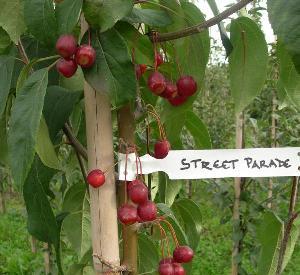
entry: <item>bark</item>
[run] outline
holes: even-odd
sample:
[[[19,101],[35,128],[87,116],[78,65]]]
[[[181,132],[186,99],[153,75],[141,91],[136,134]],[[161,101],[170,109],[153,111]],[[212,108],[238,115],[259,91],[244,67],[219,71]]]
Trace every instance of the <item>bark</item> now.
[[[277,123],[276,116],[275,116],[277,108],[277,104],[276,95],[274,91],[273,90],[272,103],[272,108],[271,127],[271,144],[272,148],[273,148],[277,147],[276,132],[276,127]],[[268,190],[268,199],[270,199],[271,201],[273,194],[273,179],[271,178],[269,179]],[[272,208],[272,202],[270,201],[267,205],[268,208]]]
[[[138,270],[137,264],[138,250],[138,245],[137,232],[134,227],[123,226],[122,227],[123,249],[123,255],[122,264],[127,266],[129,270],[132,271],[128,274],[136,275]],[[118,111],[118,124],[119,136],[126,144],[131,145],[135,145],[135,136],[134,138],[135,130],[134,116],[129,104]],[[120,206],[125,202],[126,183],[123,181],[121,181],[118,189]],[[121,152],[126,154],[126,149],[121,146]]]
[[[46,275],[50,274],[51,268],[51,261],[50,252],[50,248],[48,243],[44,243],[43,245],[44,253],[43,252],[44,256],[44,263],[45,273]]]
[[[240,197],[243,178],[235,178],[234,181],[234,196],[233,217],[234,232],[237,230],[240,225]],[[237,115],[236,120],[236,149],[239,149],[244,148],[244,117],[243,113],[241,113]],[[238,275],[239,273],[239,263],[237,263],[236,259],[240,252],[240,248],[241,246],[240,241],[234,241],[232,252],[232,275]]]

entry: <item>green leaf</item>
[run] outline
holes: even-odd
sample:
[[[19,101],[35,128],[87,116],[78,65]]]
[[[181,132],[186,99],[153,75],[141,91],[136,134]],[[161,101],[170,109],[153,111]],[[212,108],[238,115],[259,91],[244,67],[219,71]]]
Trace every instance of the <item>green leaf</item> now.
[[[201,223],[202,225],[202,217],[201,213],[200,208],[196,203],[191,200],[187,199],[178,199],[180,200],[176,200],[172,206],[172,209],[178,219],[183,221],[183,227],[184,229],[192,249],[195,250],[197,249],[200,239],[200,235],[202,228]]]
[[[169,179],[165,173],[159,172],[159,187],[158,185],[159,191],[160,201],[164,203],[169,206],[171,206],[173,203],[176,197],[182,188],[183,182],[182,180],[169,180]]]
[[[58,25],[58,30],[60,34],[63,34],[72,33],[80,17],[81,10],[83,2],[83,0],[65,0],[60,3],[56,5],[55,11],[57,19]]]
[[[235,109],[236,113],[243,111],[246,106],[260,93],[266,79],[268,56],[267,46],[264,35],[256,23],[250,19],[245,17],[241,17],[232,21],[230,30],[231,32],[231,41],[234,48],[229,58],[229,66],[231,90],[235,104]]]
[[[11,40],[9,36],[6,31],[2,28],[0,26],[0,55],[5,54],[7,53],[12,43],[11,44]]]
[[[82,71],[81,68],[78,68],[75,74],[70,78],[66,78],[62,76],[60,76],[59,83],[60,86],[70,91],[78,92],[79,91],[83,91],[84,89],[84,76]]]
[[[0,117],[0,163],[4,165],[6,165],[8,162],[8,153],[7,136],[7,132],[6,117],[7,116],[3,115],[1,116]]]
[[[157,206],[161,213],[167,217],[167,219],[172,225],[176,233],[177,238],[180,244],[183,245],[190,245],[188,239],[184,230],[175,216],[172,210],[166,205],[162,203],[158,203]],[[162,224],[163,226],[163,223]]]
[[[96,51],[97,55],[95,64],[89,69],[84,69],[85,78],[93,88],[99,92],[108,93],[114,105],[118,107],[135,98],[136,90],[136,80],[134,70],[125,40],[123,38],[117,30],[113,29],[101,34],[92,33],[92,45]]]
[[[282,237],[282,233],[284,229],[284,224],[274,213],[270,212],[266,212],[262,218],[262,222],[258,229],[257,233],[258,239],[261,245],[261,252],[258,264],[258,275],[274,275],[276,272],[278,258],[278,254]]]
[[[203,81],[204,79],[206,66],[208,62],[210,47],[210,40],[208,31],[207,30],[197,34],[173,41],[174,49],[174,53],[176,56],[176,61],[179,65],[181,72],[180,74],[188,75],[192,75],[197,82],[199,90],[203,85]],[[183,28],[193,26],[205,20],[204,16],[198,8],[194,4],[182,1],[180,6],[175,0],[170,1],[168,0],[159,1],[167,8],[166,10],[174,23],[166,28],[167,31],[176,31]],[[175,63],[174,66],[178,66]]]
[[[86,192],[86,187],[83,183],[72,186],[67,192],[64,198],[63,205],[63,210],[70,213],[65,219],[63,223],[63,229],[67,236],[74,250],[78,253],[80,258],[84,256],[90,249],[91,239],[91,220],[89,210],[90,206],[89,205],[88,196]]]
[[[23,67],[19,74],[16,85],[16,93],[20,92],[19,91],[23,86],[29,75],[32,70],[33,65],[37,62],[37,59],[33,60],[31,60],[27,65]]]
[[[299,39],[300,35],[300,1],[298,0],[291,1],[281,0],[267,0],[268,7],[268,11],[269,19],[273,28],[274,32],[278,37],[286,46],[286,48],[294,58],[295,64],[298,71],[300,74],[300,43]]]
[[[11,39],[16,45],[21,35],[25,32],[26,28],[24,21],[23,1],[21,0],[0,0],[0,26],[7,32]]]
[[[131,14],[124,18],[123,20],[128,22],[132,24],[135,23],[143,23],[150,26],[163,27],[171,24],[172,22],[171,18],[168,15],[165,11],[158,10],[148,9],[133,8]]]
[[[85,0],[83,5],[83,9],[85,17],[88,23],[94,28],[98,29],[102,32],[112,28],[116,23],[116,22],[120,20],[130,13],[133,7],[133,0],[113,0],[115,1],[107,0]]]
[[[274,213],[270,212],[266,212],[263,217],[263,223],[257,228],[258,239],[261,245],[261,251],[259,260],[258,265],[258,275],[275,275],[277,267],[281,242],[284,234],[284,224]],[[290,260],[294,250],[295,246],[300,234],[300,220],[296,219],[293,224],[287,245],[286,250],[283,261],[282,271],[284,270]]]
[[[49,185],[50,178],[48,176],[51,172],[51,170],[47,172],[47,168],[43,166],[38,158],[36,158],[32,166],[28,176],[24,184],[23,189],[23,194],[25,202],[27,213],[27,219],[28,232],[37,239],[41,241],[49,243],[54,245],[56,252],[56,258],[59,271],[59,274],[63,274],[63,273],[60,261],[60,220],[55,218],[55,217],[45,191],[44,186]],[[46,175],[43,175],[43,172],[46,172]],[[63,220],[64,215],[61,217]],[[43,182],[42,180],[47,180]]]
[[[48,126],[49,136],[53,142],[57,134],[63,127],[73,110],[73,109],[81,94],[81,92],[71,92],[59,86],[49,86],[46,93],[44,106],[43,113]]]
[[[195,144],[195,149],[209,149],[212,147],[210,135],[207,128],[203,122],[196,114],[191,111],[190,111],[185,114],[186,117],[185,126],[192,136],[194,140]]]
[[[130,52],[134,51],[134,56],[136,65],[137,64],[142,64],[153,65],[154,55],[153,45],[147,36],[143,35],[136,29],[131,25],[129,23],[123,22],[119,22],[115,27],[120,34],[122,34],[122,36],[126,41],[131,51]]]
[[[147,273],[152,274],[157,270],[157,266],[160,259],[159,258],[158,248],[150,237],[144,234],[139,234],[138,237],[138,268],[139,274],[143,274]]]
[[[300,75],[296,70],[296,69],[288,52],[286,49],[285,45],[279,41],[277,45],[277,56],[279,60],[279,80],[281,87],[282,87],[289,98],[295,105],[299,110],[300,108]]]
[[[58,243],[58,236],[57,234],[58,226],[53,212],[47,197],[43,186],[50,183],[48,182],[41,182],[40,175],[43,179],[43,175],[39,174],[42,172],[38,168],[41,164],[37,158],[34,162],[27,178],[24,184],[23,191],[24,198],[27,212],[28,216],[28,229],[29,233],[39,240],[45,242],[56,244]]]
[[[225,49],[226,53],[226,57],[228,57],[231,53],[233,49],[233,47],[229,38],[226,32],[223,21],[222,23],[221,21],[218,25],[219,30],[223,46]],[[219,14],[220,13],[215,0],[207,0],[208,3],[214,15],[214,16],[218,16]]]
[[[4,56],[0,56],[0,118],[3,113],[5,108],[8,95],[10,90],[12,77],[15,62],[15,58],[12,56],[6,55],[2,55]]]
[[[58,159],[53,145],[50,139],[47,125],[45,119],[42,117],[41,119],[37,137],[36,147],[36,151],[44,165],[45,165],[51,168],[59,170],[60,168]]]
[[[33,160],[35,152],[35,148],[38,130],[40,122],[48,80],[48,69],[42,69],[33,73],[27,80],[17,95],[11,112],[10,125],[8,138],[9,154],[10,166],[13,172],[13,177],[17,185],[21,185],[26,178]]]
[[[26,0],[24,7],[25,20],[28,30],[37,40],[50,47],[54,48],[57,38],[57,31],[58,27],[56,19],[55,14],[54,8],[52,0]]]
[[[199,117],[190,110],[191,107],[188,105],[184,105],[179,107],[175,107],[176,109],[176,113],[174,108],[168,104],[164,109],[163,116],[163,120],[166,128],[167,136],[171,144],[173,149],[181,149],[182,147],[181,135],[180,134],[184,126],[189,131],[192,136],[194,140],[196,149],[207,149],[211,148],[211,141],[209,133],[205,125]]]

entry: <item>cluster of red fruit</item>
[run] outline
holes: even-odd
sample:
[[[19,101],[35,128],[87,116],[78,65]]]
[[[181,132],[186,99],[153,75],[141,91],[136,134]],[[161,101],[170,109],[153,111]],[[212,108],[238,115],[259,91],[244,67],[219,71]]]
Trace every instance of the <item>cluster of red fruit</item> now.
[[[182,265],[180,264],[185,263],[187,263],[192,261],[194,254],[193,250],[188,246],[177,246],[173,252],[173,257],[170,257],[162,259],[159,263],[158,271],[160,275],[185,275],[186,273]]]
[[[156,70],[160,65],[164,63],[163,56],[159,53],[155,51],[155,71],[149,76],[148,81],[148,87],[154,94],[159,96],[168,100],[170,104],[174,106],[178,106],[182,104],[191,96],[196,93],[197,89],[197,84],[192,76],[182,76],[177,80],[176,84],[166,79],[163,74],[162,74]],[[137,79],[139,79],[147,69],[147,66],[143,64],[139,64],[141,65],[136,65],[136,70],[135,68]]]
[[[57,69],[59,73],[68,78],[73,76],[77,70],[78,64],[83,68],[90,68],[94,64],[96,57],[96,53],[93,47],[89,45],[85,44],[78,47],[75,37],[72,35],[67,35],[61,35],[57,41],[56,45],[56,49],[58,53],[61,57],[56,64]]]
[[[130,199],[135,205],[130,204],[126,203],[121,206],[118,210],[118,217],[119,221],[125,225],[129,225],[133,224],[137,222],[147,222],[154,221],[157,217],[157,208],[155,203],[148,199],[148,189],[142,181],[138,179],[132,181],[127,183],[127,192]]]

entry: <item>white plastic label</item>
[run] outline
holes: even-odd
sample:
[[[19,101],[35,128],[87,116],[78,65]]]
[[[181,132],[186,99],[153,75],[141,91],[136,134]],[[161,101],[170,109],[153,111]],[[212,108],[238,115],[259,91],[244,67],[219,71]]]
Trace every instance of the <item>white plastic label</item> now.
[[[167,173],[170,179],[194,179],[215,178],[238,177],[271,177],[294,176],[300,176],[300,147],[289,147],[287,148],[262,148],[240,149],[201,150],[174,150],[170,151],[167,157],[163,159],[155,159],[149,155],[145,155],[140,158],[142,169],[142,174],[147,174],[160,171]],[[126,180],[132,180],[136,178],[137,170],[140,175],[140,165],[136,158],[135,154],[128,154],[126,163],[126,154],[119,154],[119,180],[125,180],[125,166],[127,166],[127,171]]]

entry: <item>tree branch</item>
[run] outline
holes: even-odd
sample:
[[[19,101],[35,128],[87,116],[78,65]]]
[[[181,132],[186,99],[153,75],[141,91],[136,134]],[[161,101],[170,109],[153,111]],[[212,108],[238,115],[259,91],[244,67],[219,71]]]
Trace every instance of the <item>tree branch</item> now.
[[[87,151],[84,147],[77,139],[73,134],[72,130],[71,129],[67,123],[66,122],[63,128],[63,131],[76,151],[77,152],[86,160],[87,160]]]
[[[137,0],[133,3],[135,4],[139,4],[146,3],[149,1],[147,0]]]
[[[236,12],[241,9],[254,0],[241,0],[241,1],[224,11],[218,15],[206,21],[201,23],[194,26],[188,27],[184,29],[178,31],[166,33],[162,33],[152,32],[149,35],[151,41],[154,42],[161,42],[173,40],[192,35],[199,33],[214,25],[218,24],[220,22]]]
[[[293,183],[291,193],[289,209],[288,217],[288,221],[284,228],[285,228],[283,237],[281,243],[278,260],[276,272],[276,275],[280,275],[282,272],[282,267],[287,247],[287,246],[290,236],[293,224],[295,220],[298,216],[300,212],[295,212],[295,208],[297,200],[298,188],[298,186],[299,182],[298,177],[293,177]]]

